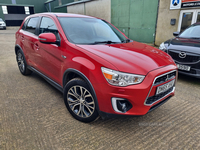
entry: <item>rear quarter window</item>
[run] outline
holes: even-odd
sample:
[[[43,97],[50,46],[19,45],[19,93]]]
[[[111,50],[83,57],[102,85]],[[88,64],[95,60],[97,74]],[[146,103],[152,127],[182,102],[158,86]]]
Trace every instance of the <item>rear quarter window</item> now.
[[[22,27],[22,30],[25,30],[28,22],[29,20],[28,18],[24,23]]]

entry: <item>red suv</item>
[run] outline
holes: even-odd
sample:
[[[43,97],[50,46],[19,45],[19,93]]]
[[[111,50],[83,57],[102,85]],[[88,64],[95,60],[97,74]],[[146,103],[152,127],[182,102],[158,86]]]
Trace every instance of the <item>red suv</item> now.
[[[151,111],[161,105],[174,95],[175,85],[177,77],[177,68],[173,60],[168,54],[150,46],[130,40],[114,26],[106,21],[98,18],[88,16],[62,13],[43,13],[29,16],[24,20],[21,27],[16,33],[16,39],[15,52],[18,65],[20,72],[24,75],[28,75],[33,72],[37,73],[46,79],[51,84],[63,93],[66,107],[73,117],[82,122],[91,122],[98,118],[98,116],[106,117],[114,115],[143,115]]]

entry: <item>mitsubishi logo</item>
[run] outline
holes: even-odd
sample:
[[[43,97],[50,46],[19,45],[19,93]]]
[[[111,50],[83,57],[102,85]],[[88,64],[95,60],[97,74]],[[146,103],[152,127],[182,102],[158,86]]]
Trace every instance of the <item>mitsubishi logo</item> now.
[[[184,52],[180,52],[179,55],[180,58],[185,58],[186,57],[186,53]]]
[[[164,80],[167,81],[169,80],[169,75],[166,76],[168,77]]]

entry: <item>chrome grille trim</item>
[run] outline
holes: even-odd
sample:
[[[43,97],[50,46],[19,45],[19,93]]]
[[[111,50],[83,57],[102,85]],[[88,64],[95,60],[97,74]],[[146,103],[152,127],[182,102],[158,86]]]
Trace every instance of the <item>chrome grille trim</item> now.
[[[146,101],[147,101],[152,90],[153,86],[155,86],[155,82],[157,78],[164,76],[173,72],[176,72],[176,75],[177,77],[177,70],[173,70],[171,71],[166,73],[158,76],[156,77],[155,78],[153,82],[149,92],[145,100],[144,105],[148,106],[152,106],[152,105],[160,100],[168,95],[169,95],[175,91],[175,86],[174,86],[172,91],[161,98],[157,100],[151,104],[147,104]],[[177,82],[175,81],[175,84]],[[176,78],[175,76],[175,78],[176,81]]]

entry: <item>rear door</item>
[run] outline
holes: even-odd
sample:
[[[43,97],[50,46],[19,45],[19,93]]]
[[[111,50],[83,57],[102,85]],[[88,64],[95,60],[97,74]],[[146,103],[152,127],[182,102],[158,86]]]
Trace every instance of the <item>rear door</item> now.
[[[39,40],[38,42],[37,28],[39,21],[39,17],[33,17],[29,19],[27,23],[26,27],[22,32],[22,36],[21,36],[23,43],[24,49],[26,52],[26,57],[29,65],[35,67],[33,68],[37,68],[37,66],[35,62],[36,60],[35,61],[37,54],[38,48],[38,44]]]

